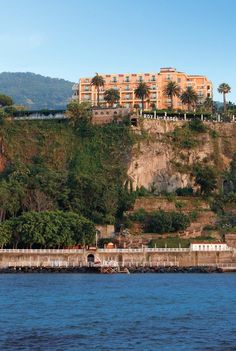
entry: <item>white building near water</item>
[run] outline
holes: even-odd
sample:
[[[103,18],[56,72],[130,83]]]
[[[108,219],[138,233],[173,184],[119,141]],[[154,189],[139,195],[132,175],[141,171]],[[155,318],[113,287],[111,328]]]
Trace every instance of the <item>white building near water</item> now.
[[[190,245],[190,251],[230,251],[231,249],[226,243],[214,242],[192,242]]]

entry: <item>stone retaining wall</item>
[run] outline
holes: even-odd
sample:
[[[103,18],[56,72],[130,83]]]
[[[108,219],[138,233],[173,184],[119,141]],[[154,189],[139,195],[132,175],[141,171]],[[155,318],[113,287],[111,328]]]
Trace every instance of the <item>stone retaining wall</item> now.
[[[81,253],[36,253],[16,252],[18,253],[8,252],[0,253],[0,268],[13,267],[83,267],[88,265],[88,255],[94,255],[95,261],[100,260],[101,263],[117,262],[122,266],[130,266],[134,265],[139,266],[145,265],[150,266],[178,266],[182,267],[212,265],[229,264],[236,263],[236,250],[220,252],[194,252],[190,251],[182,252],[114,252],[110,251],[102,252],[87,251],[85,250]]]

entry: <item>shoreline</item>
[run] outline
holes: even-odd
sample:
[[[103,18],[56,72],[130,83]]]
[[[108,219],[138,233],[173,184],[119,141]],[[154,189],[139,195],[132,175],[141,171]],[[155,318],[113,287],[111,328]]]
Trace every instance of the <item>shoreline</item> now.
[[[99,267],[8,267],[0,269],[0,274],[23,274],[36,273],[41,274],[50,273],[54,274],[63,273],[72,274],[70,273],[85,274],[125,274],[124,270],[127,269],[130,274],[143,274],[150,273],[154,274],[171,273],[223,273],[228,272],[220,268],[216,267],[202,266],[176,267],[178,266],[165,266],[161,267],[122,267],[122,272],[103,273]]]

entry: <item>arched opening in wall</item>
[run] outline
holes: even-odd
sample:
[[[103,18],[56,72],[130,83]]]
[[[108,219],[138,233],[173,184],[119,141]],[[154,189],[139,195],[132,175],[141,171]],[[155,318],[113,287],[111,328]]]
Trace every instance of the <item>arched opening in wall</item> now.
[[[87,257],[87,262],[90,266],[91,265],[94,263],[95,258],[93,254],[89,254]]]
[[[227,194],[231,192],[232,190],[233,192],[233,185],[232,181],[228,180],[224,180],[222,186],[224,195],[225,194]]]
[[[131,125],[133,126],[137,126],[137,118],[132,118],[131,121]]]

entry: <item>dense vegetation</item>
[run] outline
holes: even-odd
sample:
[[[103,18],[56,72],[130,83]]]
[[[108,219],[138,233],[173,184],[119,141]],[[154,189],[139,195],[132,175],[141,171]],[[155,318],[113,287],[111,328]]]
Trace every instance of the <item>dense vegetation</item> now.
[[[65,108],[68,102],[72,95],[72,87],[73,83],[65,80],[41,76],[42,75],[26,72],[28,73],[16,73],[4,72],[0,74],[0,94],[5,94],[11,96],[16,105],[21,105],[25,106],[29,109],[60,109]]]
[[[190,224],[190,220],[189,216],[181,212],[171,211],[173,212],[166,212],[161,210],[159,211],[154,211],[150,213],[146,212],[144,209],[140,209],[129,216],[129,220],[134,221],[141,222],[144,232],[149,233],[158,233],[160,234],[165,233],[178,232],[177,231],[186,229]]]
[[[94,224],[116,224],[118,228],[123,222],[123,213],[131,208],[136,196],[149,196],[155,192],[155,183],[148,192],[144,187],[133,191],[131,182],[127,178],[127,167],[129,163],[133,144],[141,138],[146,138],[145,133],[136,136],[131,132],[128,118],[121,124],[112,123],[104,126],[95,126],[91,124],[91,106],[87,103],[74,102],[69,104],[67,112],[68,120],[60,121],[14,121],[6,117],[10,115],[10,111],[1,115],[0,138],[0,246],[21,247],[63,247],[78,244],[91,244],[94,240]],[[219,191],[219,176],[211,166],[205,162],[197,162],[188,170],[194,178],[198,194],[209,200],[213,209],[222,216],[222,224],[226,229],[227,209],[228,204],[236,204],[236,160],[234,156],[229,170],[220,175],[225,181],[223,192]],[[126,222],[140,222],[143,231],[148,233],[173,233],[187,229],[192,217],[183,213],[181,201],[176,201],[176,211],[169,212],[159,211],[148,213],[141,211],[132,214]],[[167,141],[171,141],[176,148],[176,152],[181,156],[181,149],[192,147],[197,144],[200,135],[212,131],[197,119],[186,124],[181,128],[177,128],[166,136]],[[176,190],[176,194],[184,196],[196,194],[192,187]],[[11,101],[2,96],[2,103],[8,108]],[[229,226],[234,227],[234,219]]]
[[[26,212],[19,216],[5,221],[0,224],[0,247],[3,247],[4,245],[11,246],[15,248],[21,247],[26,248],[58,248],[70,246],[79,243],[84,245],[93,243],[95,239],[95,227],[93,223],[86,219],[84,217],[72,212],[54,211],[45,211],[41,212],[29,211],[31,212]]]
[[[0,131],[0,142],[2,150],[1,161],[4,166],[0,178],[0,221],[11,224],[12,218],[18,226],[17,218],[21,221],[25,213],[40,212],[48,214],[57,211],[73,212],[90,220],[95,223],[115,223],[129,207],[133,200],[133,196],[124,185],[126,180],[126,167],[129,160],[129,154],[134,139],[127,125],[112,124],[101,127],[92,125],[81,120],[71,126],[70,122],[57,122],[53,121],[31,122],[21,121],[17,122],[5,121]],[[52,245],[57,246],[73,244],[75,240],[65,236],[65,242],[57,244]],[[41,242],[42,246],[48,244],[45,238],[45,244]],[[28,245],[35,241],[31,239]],[[19,241],[23,244],[27,241]]]

